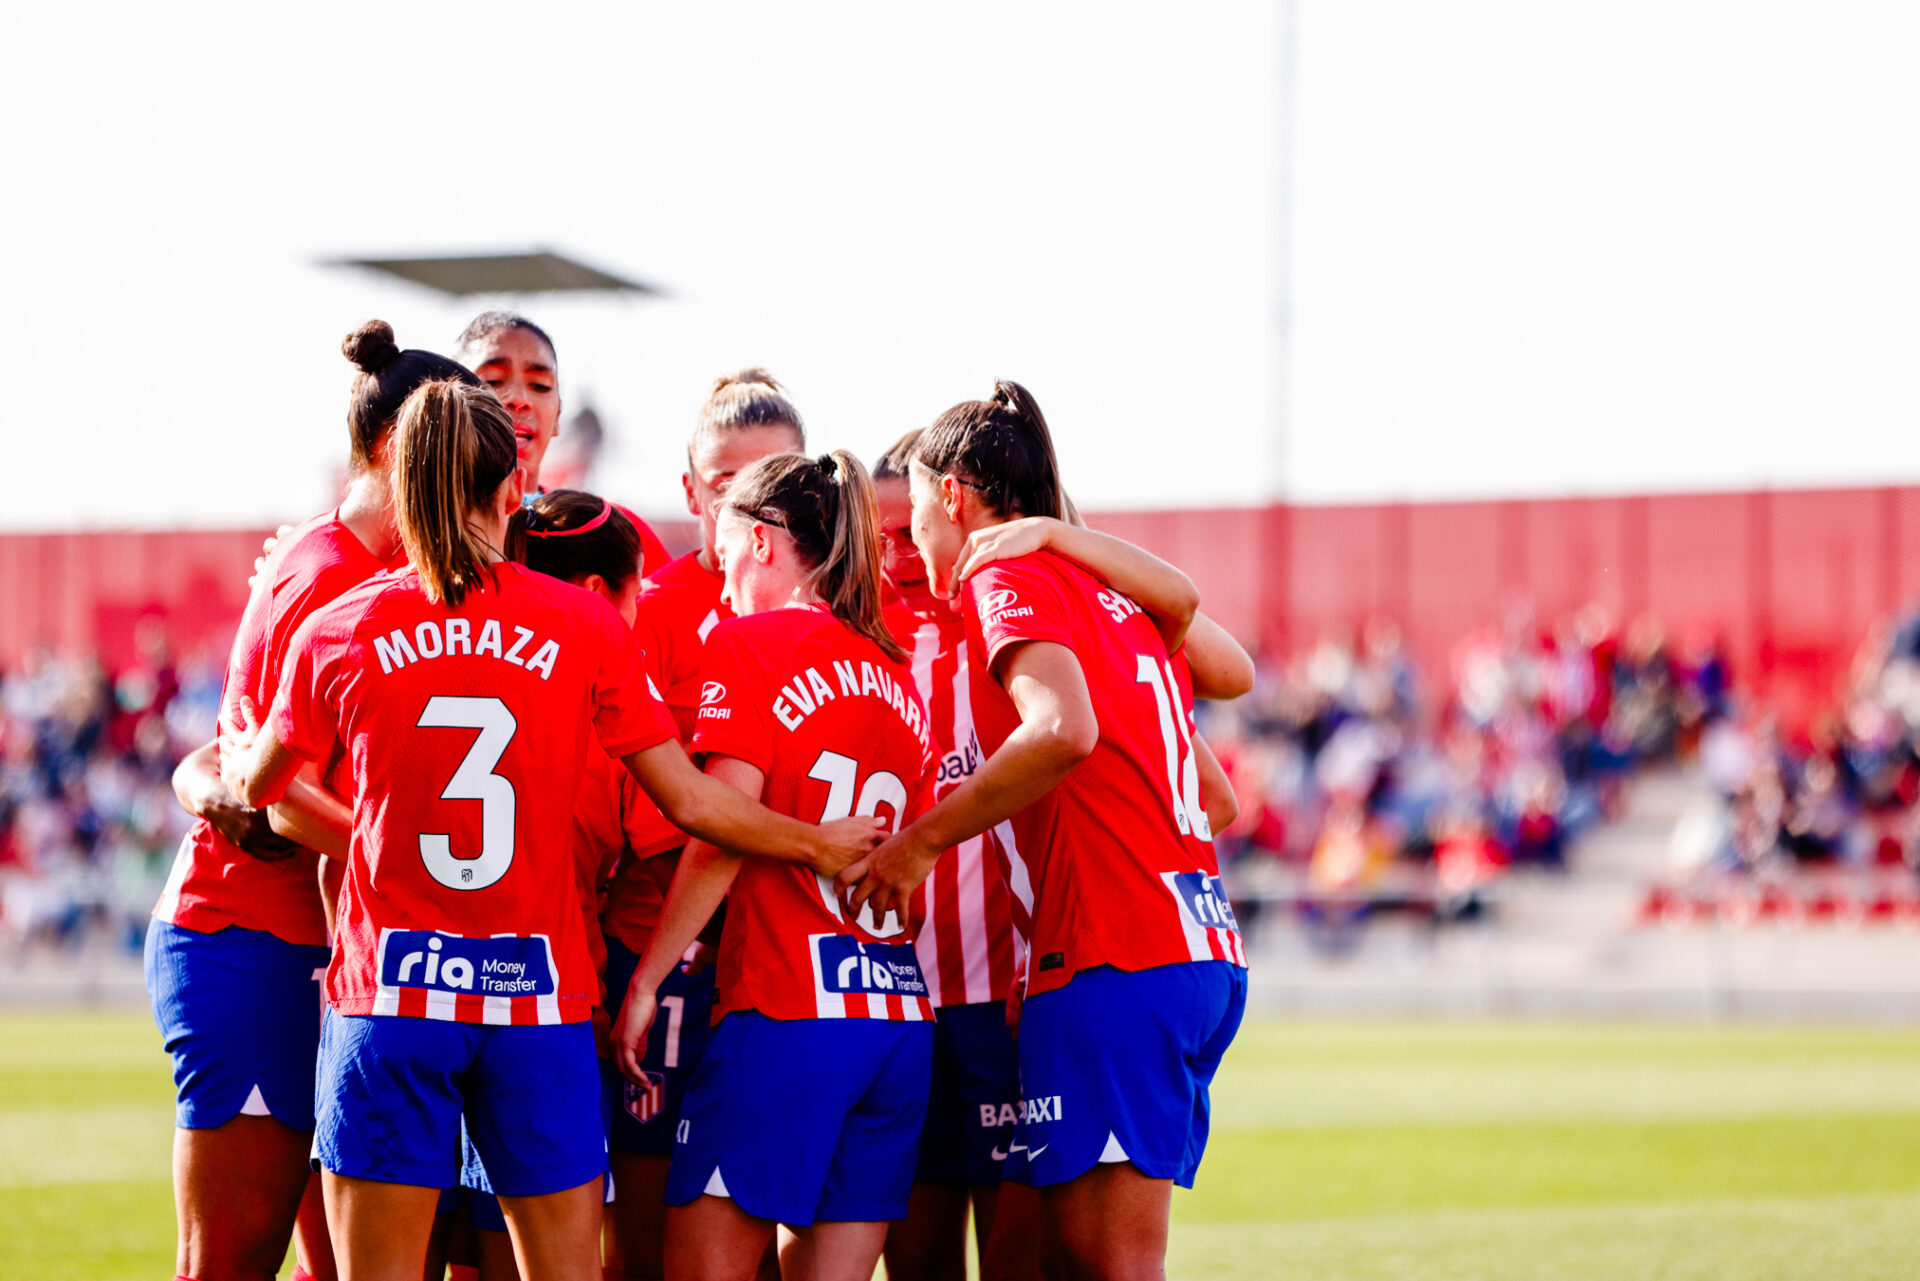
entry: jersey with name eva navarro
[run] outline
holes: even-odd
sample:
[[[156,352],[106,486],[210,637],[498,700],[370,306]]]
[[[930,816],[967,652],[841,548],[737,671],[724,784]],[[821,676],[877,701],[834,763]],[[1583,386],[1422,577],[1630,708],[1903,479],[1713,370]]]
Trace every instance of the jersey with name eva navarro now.
[[[345,746],[355,800],[352,838],[326,992],[333,1009],[345,1015],[399,1015],[488,1024],[559,1023],[586,1019],[597,995],[574,870],[572,811],[590,749],[620,758],[673,738],[673,721],[648,681],[642,653],[619,615],[595,593],[504,563],[455,609],[428,601],[413,571],[377,578],[312,616],[296,637],[268,725],[288,750],[309,759],[324,758],[337,740]]]
[[[777,812],[814,824],[856,815],[879,815],[894,831],[929,805],[935,762],[925,712],[906,669],[822,608],[798,606],[721,622],[708,638],[694,751],[741,760],[764,774],[762,802]],[[896,912],[877,923],[867,909],[850,921],[839,886],[800,863],[747,857],[730,891],[717,968],[717,1013],[752,1009],[774,1019],[857,1018],[912,1020],[932,1018],[932,1009],[910,936]]]

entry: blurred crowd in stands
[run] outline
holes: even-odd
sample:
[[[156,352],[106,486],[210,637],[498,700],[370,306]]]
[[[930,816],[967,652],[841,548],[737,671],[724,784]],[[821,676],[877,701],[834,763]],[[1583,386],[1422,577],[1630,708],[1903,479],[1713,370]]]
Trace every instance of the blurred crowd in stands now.
[[[0,952],[77,948],[90,939],[110,939],[136,951],[189,819],[175,800],[169,779],[181,755],[212,737],[222,672],[218,663],[175,664],[162,631],[150,626],[141,632],[139,660],[114,673],[97,663],[39,656],[0,674]]]
[[[1723,919],[1739,924],[1776,917],[1920,918],[1920,887],[1911,876],[1920,859],[1920,621],[1916,616],[1864,645],[1841,696],[1800,733],[1790,733],[1766,707],[1750,706],[1712,726],[1700,744],[1699,764],[1714,793],[1685,812],[1672,835],[1673,875],[1651,890],[1644,915],[1675,920]]]
[[[1393,623],[1377,619],[1353,637],[1328,637],[1290,660],[1264,663],[1255,692],[1234,706],[1211,708],[1204,727],[1236,788],[1242,815],[1217,841],[1234,886],[1257,912],[1262,904],[1295,908],[1329,948],[1352,941],[1357,924],[1379,911],[1408,910],[1442,919],[1472,918],[1487,909],[1488,889],[1515,865],[1561,871],[1570,839],[1617,810],[1630,771],[1692,753],[1730,710],[1729,670],[1721,647],[1706,634],[1679,645],[1655,623],[1643,622],[1621,633],[1601,610],[1590,609],[1556,626],[1543,626],[1524,610],[1455,646],[1445,686],[1435,689],[1415,668]]]
[[[1731,879],[1781,878],[1804,866],[1906,869],[1920,859],[1920,617],[1868,643],[1844,699],[1800,735],[1789,734],[1767,708],[1735,700],[1724,650],[1708,632],[1676,639],[1650,620],[1621,629],[1598,607],[1546,626],[1523,610],[1455,645],[1442,684],[1417,668],[1393,623],[1377,619],[1350,636],[1328,636],[1294,656],[1263,660],[1256,690],[1238,703],[1202,706],[1203,727],[1239,795],[1240,818],[1216,841],[1247,925],[1273,909],[1297,912],[1320,944],[1338,950],[1372,914],[1399,909],[1446,921],[1485,913],[1497,882],[1517,866],[1560,872],[1573,837],[1617,812],[1631,772],[1675,760],[1696,765],[1714,793],[1686,814],[1674,835],[1674,887]],[[0,674],[0,951],[71,947],[104,936],[136,950],[188,820],[174,800],[169,777],[181,755],[212,737],[222,670],[213,662],[176,663],[157,627],[141,634],[140,659],[121,671],[42,655]]]

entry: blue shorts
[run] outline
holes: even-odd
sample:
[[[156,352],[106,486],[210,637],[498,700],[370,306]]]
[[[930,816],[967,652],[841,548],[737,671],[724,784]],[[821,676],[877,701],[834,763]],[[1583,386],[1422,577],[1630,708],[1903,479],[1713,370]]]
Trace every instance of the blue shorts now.
[[[435,1214],[448,1213],[463,1206],[467,1209],[472,1225],[479,1230],[503,1232],[508,1231],[503,1211],[482,1158],[473,1143],[469,1130],[463,1118],[460,1135],[461,1147],[460,1187],[445,1191]],[[618,1096],[607,1076],[611,1063],[600,1059],[601,1081],[600,1111],[603,1134],[610,1128],[612,1103]],[[612,1202],[612,1178],[609,1170],[606,1200]]]
[[[713,1035],[711,1020],[715,996],[715,969],[709,964],[690,975],[682,964],[675,967],[657,990],[658,1007],[642,1064],[650,1082],[645,1089],[629,1081],[608,1065],[617,1094],[609,1140],[612,1152],[670,1157],[674,1151],[674,1134],[684,1106],[687,1089]],[[605,981],[616,1025],[631,978],[640,958],[618,940],[608,936]]]
[[[330,950],[323,946],[290,944],[268,933],[234,926],[205,934],[156,919],[150,923],[144,953],[145,980],[153,1015],[174,1065],[177,1127],[188,1129],[217,1128],[239,1115],[268,1115],[295,1130],[309,1133],[315,1128],[314,1083],[321,1028],[322,984]]]
[[[934,1031],[929,1023],[856,1018],[775,1020],[753,1011],[734,1011],[723,1019],[689,1089],[664,1195],[668,1206],[686,1205],[706,1193],[730,1198],[749,1214],[798,1228],[820,1221],[879,1222],[905,1218],[927,1100]]]
[[[1130,1162],[1148,1177],[1169,1179],[1191,1189],[1209,1131],[1209,1086],[1245,1012],[1247,970],[1225,961],[1179,963],[1132,972],[1101,966],[1079,972],[1062,988],[1026,999],[1018,1037],[1022,1091],[1020,1116],[1005,1177],[1039,1187],[1069,1182],[1101,1163]]]
[[[1004,1001],[942,1007],[938,1009],[930,1096],[915,1178],[916,1182],[998,1187],[1014,1130],[1019,1096],[1019,1060],[1015,1041],[1006,1024]]]
[[[496,1190],[507,1196],[543,1195],[570,1189],[605,1174],[606,1150],[599,1105],[600,1084],[591,1023],[523,1026],[474,1024],[395,1016],[343,1016],[329,1010],[321,1034],[315,1151],[320,1168],[337,1174],[391,1183],[440,1188],[455,1186],[460,1176],[463,1120]]]

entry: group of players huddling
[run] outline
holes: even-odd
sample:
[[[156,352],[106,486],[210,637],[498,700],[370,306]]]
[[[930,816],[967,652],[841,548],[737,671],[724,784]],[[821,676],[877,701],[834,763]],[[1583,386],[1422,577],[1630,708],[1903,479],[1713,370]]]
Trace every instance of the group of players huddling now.
[[[269,545],[231,652],[217,740],[182,762],[175,791],[197,817],[156,910],[146,952],[148,989],[176,1073],[177,1274],[198,1281],[274,1277],[292,1237],[299,1279],[608,1278],[870,1278],[964,1278],[969,1209],[984,1277],[1161,1276],[1172,1185],[1191,1186],[1208,1133],[1208,1087],[1246,1004],[1245,957],[1210,842],[1234,803],[1192,717],[1193,699],[1243,693],[1253,668],[1174,566],[1078,524],[1038,404],[1014,382],[939,414],[867,469],[844,450],[810,457],[800,414],[763,370],[721,378],[698,416],[683,480],[702,546],[672,562],[647,525],[602,497],[534,485],[561,411],[553,342],[525,317],[490,311],[467,328],[453,358],[401,348],[378,320],[349,335],[351,470],[343,501]]]

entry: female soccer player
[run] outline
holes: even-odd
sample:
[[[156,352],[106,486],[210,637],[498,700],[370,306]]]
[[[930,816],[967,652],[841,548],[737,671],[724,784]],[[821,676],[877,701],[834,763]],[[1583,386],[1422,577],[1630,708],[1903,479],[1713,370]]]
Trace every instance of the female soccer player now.
[[[1018,1057],[1006,1007],[1030,922],[1031,889],[1012,892],[1005,881],[1010,868],[994,831],[939,856],[934,873],[912,892],[910,913],[918,953],[938,1011],[933,1086],[909,1217],[890,1228],[885,1255],[891,1274],[940,1281],[963,1281],[965,1223],[971,1198],[983,1277],[998,1278],[1039,1276],[1043,1250],[1038,1195],[1018,1182],[1002,1184],[1001,1171],[1018,1114]],[[968,694],[971,670],[963,620],[950,601],[934,594],[911,533],[910,464],[922,433],[915,429],[894,444],[873,472],[887,576],[901,603],[888,611],[896,635],[913,651],[913,675],[929,707],[942,760],[936,797],[970,777],[981,759]],[[1124,541],[1086,530],[1069,509],[1069,521],[1027,516],[969,534],[953,573],[956,584],[988,564],[1051,548],[1135,599],[1148,613],[1175,619],[1191,606],[1192,584],[1174,568]],[[1252,688],[1252,660],[1223,630],[1196,612],[1175,665],[1184,673],[1188,656],[1207,677],[1210,698],[1234,698]],[[1224,775],[1196,733],[1193,740],[1209,821],[1224,826],[1237,812]]]
[[[556,346],[545,330],[528,318],[512,311],[489,310],[473,318],[456,343],[456,355],[497,395],[512,416],[518,457],[530,492],[539,489],[542,463],[557,433],[562,407]],[[643,575],[664,567],[671,558],[657,536],[644,521],[633,521],[642,541]]]
[[[722,597],[724,582],[716,547],[718,506],[739,473],[762,458],[805,449],[805,431],[799,412],[766,370],[750,368],[717,380],[692,432],[683,482],[689,512],[701,520],[701,547],[646,578],[636,607],[635,631],[684,743],[691,745],[702,695],[701,669],[705,643],[716,625],[733,614]],[[651,1032],[639,1082],[624,1082],[609,1138],[616,1197],[609,1209],[606,1267],[610,1277],[658,1277],[662,1266],[665,1218],[663,1195],[683,1098],[710,1036],[715,983],[710,944],[697,944],[667,974],[655,997],[666,1015]],[[616,1005],[623,999],[640,956],[648,947],[686,835],[639,798],[640,812],[627,833],[630,850],[618,863],[604,903],[607,992]]]
[[[816,829],[772,813],[691,768],[626,626],[603,599],[498,559],[509,518],[523,500],[510,416],[487,390],[439,381],[410,396],[396,428],[398,517],[409,569],[362,585],[310,617],[296,636],[267,723],[222,736],[223,778],[246,805],[271,804],[305,762],[344,750],[353,783],[353,829],[322,1030],[315,1145],[337,1257],[348,1280],[418,1281],[439,1189],[454,1183],[462,1116],[505,1206],[520,1273],[530,1279],[589,1276],[596,1267],[604,1150],[589,1013],[595,997],[566,833],[591,733],[684,828],[767,855],[835,861],[873,838],[856,820]]]
[[[1158,1276],[1163,1268],[1171,1185],[1190,1185],[1207,1135],[1207,1087],[1245,1007],[1244,957],[1210,851],[1194,834],[1195,814],[1204,822],[1190,737],[1167,655],[1181,645],[1194,603],[1158,624],[1135,603],[1062,556],[1044,550],[984,567],[961,588],[970,646],[990,679],[973,682],[975,722],[989,758],[971,778],[844,876],[859,883],[849,903],[882,911],[924,878],[942,851],[1011,817],[1016,839],[1008,854],[1026,860],[1034,888],[1034,923],[1019,1041],[1022,1099],[1007,1174],[1042,1188],[1052,1232],[1071,1272],[1110,1277]],[[947,590],[967,535],[1016,517],[1065,514],[1054,453],[1043,416],[1025,388],[1003,381],[990,401],[965,402],[944,413],[922,436],[912,469],[913,533],[937,591]]]
[[[514,517],[508,536],[507,556],[533,570],[600,595],[631,627],[640,589],[641,522],[600,496],[563,488],[530,497]],[[601,890],[618,858],[629,851],[628,829],[660,815],[624,765],[601,753],[590,752],[573,813],[574,870],[588,948],[596,977],[604,974],[607,953],[600,923]],[[437,1238],[447,1232],[456,1255],[472,1260],[481,1281],[518,1276],[504,1215],[471,1141],[463,1137],[462,1195],[443,1198],[435,1224],[436,1244],[427,1257],[430,1277],[443,1250]],[[607,1042],[611,1014],[602,983],[592,1018],[604,1089],[616,1097],[624,1081],[612,1064]],[[453,1208],[464,1209],[463,1223],[477,1235],[459,1236]]]
[[[1001,1174],[1019,1097],[1017,1049],[1007,1020],[1006,1000],[1014,983],[1026,905],[1007,882],[1007,862],[991,830],[941,854],[934,871],[912,894],[909,911],[918,959],[937,1013],[932,1085],[907,1217],[889,1228],[884,1255],[890,1275],[937,1281],[965,1281],[965,1231],[970,1200],[984,1277],[1019,1275],[1022,1263],[1038,1265],[1035,1232],[1015,1223],[999,1224],[1005,1260],[991,1248],[1001,1199]],[[920,431],[903,436],[877,462],[873,474],[885,576],[895,598],[886,615],[894,634],[910,656],[910,672],[930,715],[930,728],[939,762],[935,799],[961,785],[983,759],[973,727],[969,686],[972,674],[962,617],[951,602],[934,594],[910,530],[909,467]]]
[[[718,967],[719,1023],[686,1098],[668,1181],[667,1276],[710,1279],[752,1277],[779,1223],[798,1234],[782,1249],[781,1270],[789,1278],[868,1278],[879,1258],[888,1221],[905,1215],[926,1099],[933,1035],[926,986],[902,923],[851,916],[830,879],[696,840],[688,845],[615,1029],[616,1055],[631,1080],[645,1079],[640,1059],[656,1010],[654,993],[725,896],[729,896]],[[880,563],[870,483],[856,459],[840,452],[814,459],[782,455],[742,472],[721,503],[718,546],[733,618],[717,624],[707,642],[695,748],[709,773],[797,818],[880,813],[895,827],[927,802],[935,767],[925,712],[882,616]]]
[[[323,913],[313,850],[329,845],[327,822],[344,823],[344,814],[309,781],[274,816],[305,848],[274,838],[262,816],[237,805],[219,778],[212,744],[184,762],[175,779],[182,803],[197,816],[156,907],[146,946],[146,977],[154,1014],[174,1063],[177,1091],[174,1178],[179,1237],[176,1272],[199,1281],[270,1275],[280,1266],[299,1211],[299,1272],[331,1276],[324,1219],[306,1159],[314,1127],[313,1082],[319,1035],[320,975],[327,963],[328,920]],[[345,338],[342,351],[359,369],[349,401],[350,481],[341,505],[291,530],[254,586],[231,652],[220,719],[225,730],[238,726],[243,698],[266,707],[275,693],[290,639],[309,614],[396,562],[401,550],[389,482],[392,429],[402,402],[425,381],[474,378],[457,363],[429,352],[399,349],[387,323],[373,320]],[[306,1212],[299,1209],[311,1182],[314,1194]]]

